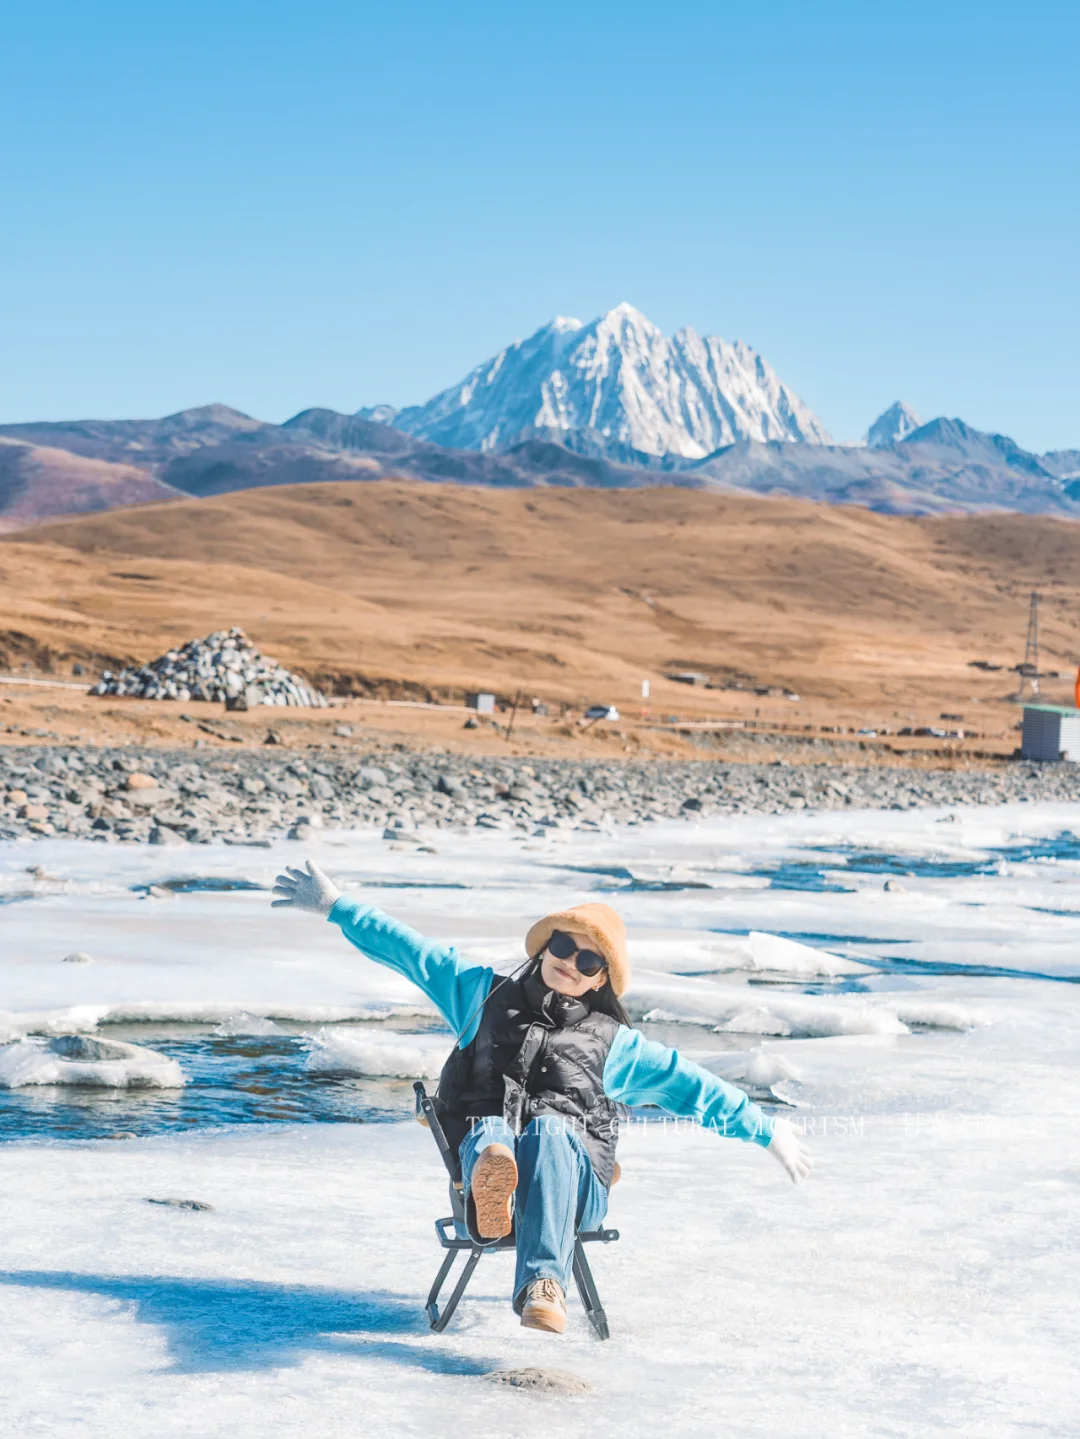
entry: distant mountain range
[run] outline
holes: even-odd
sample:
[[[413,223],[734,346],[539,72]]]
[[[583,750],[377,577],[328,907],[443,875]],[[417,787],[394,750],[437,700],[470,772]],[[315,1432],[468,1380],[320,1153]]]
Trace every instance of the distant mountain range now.
[[[666,484],[855,504],[886,512],[918,514],[990,510],[1080,516],[1080,449],[1032,455],[1004,436],[977,431],[960,420],[939,418],[923,424],[912,409],[898,400],[871,425],[863,445],[836,445],[814,415],[751,347],[682,330],[669,341],[634,308],[622,305],[589,324],[560,318],[504,351],[425,404],[400,410],[378,405],[352,414],[308,408],[282,425],[268,424],[217,403],[155,420],[67,421],[0,425],[0,530],[15,530],[51,517],[272,485],[391,478],[497,486],[639,487]]]
[[[538,485],[631,487],[656,484],[661,478],[656,471],[622,465],[576,453],[550,441],[530,440],[499,454],[450,450],[406,435],[389,426],[328,410],[308,409],[281,426],[260,421],[216,403],[156,420],[48,422],[0,426],[0,531],[19,529],[49,518],[156,501],[210,496],[247,488],[332,481],[392,478],[510,487]],[[668,482],[696,484],[700,481],[670,475]]]

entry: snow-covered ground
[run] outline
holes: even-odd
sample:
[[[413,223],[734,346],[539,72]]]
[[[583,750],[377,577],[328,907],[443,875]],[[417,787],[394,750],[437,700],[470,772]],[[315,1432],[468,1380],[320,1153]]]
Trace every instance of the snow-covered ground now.
[[[610,1215],[623,1240],[591,1254],[614,1336],[606,1346],[593,1339],[576,1304],[564,1339],[522,1332],[508,1308],[509,1257],[486,1258],[448,1332],[430,1336],[421,1305],[439,1259],[431,1220],[446,1211],[445,1180],[429,1135],[411,1122],[227,1127],[111,1142],[24,1139],[0,1146],[1,1431],[14,1434],[169,1435],[647,1434],[769,1436],[1078,1434],[1080,1075],[1079,973],[1080,808],[1023,806],[990,810],[801,815],[643,828],[543,844],[496,835],[440,835],[438,855],[392,852],[374,835],[325,835],[311,852],[343,883],[476,957],[509,966],[528,919],[582,897],[605,897],[627,916],[636,971],[631,1008],[719,1070],[786,1099],[817,1154],[815,1175],[796,1191],[761,1150],[673,1125],[629,1124]],[[329,924],[269,910],[265,890],[200,890],[147,899],[140,887],[184,880],[264,884],[298,848],[154,850],[49,842],[0,848],[0,1037],[25,1045],[77,1027],[109,1038],[111,1019],[203,1020],[257,1033],[269,1018],[327,1023],[311,1040],[308,1067],[394,1075],[436,1066],[442,1041],[415,991],[353,952]],[[486,1383],[484,1372],[533,1363],[570,1369],[596,1384],[588,1398],[543,1400]],[[147,1204],[152,1198],[196,1199],[212,1212]]]

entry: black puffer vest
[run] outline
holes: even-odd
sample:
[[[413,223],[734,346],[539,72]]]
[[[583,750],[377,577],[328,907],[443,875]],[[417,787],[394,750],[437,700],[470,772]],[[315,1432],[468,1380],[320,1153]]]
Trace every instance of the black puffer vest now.
[[[589,1153],[596,1176],[606,1188],[611,1185],[618,1132],[617,1108],[603,1091],[603,1068],[620,1023],[610,1015],[592,1010],[580,1000],[550,991],[534,973],[521,980],[496,980],[483,1010],[478,1033],[465,1048],[454,1048],[442,1071],[434,1104],[455,1156],[474,1119],[501,1114],[519,1135],[533,1118],[543,1115],[562,1115],[572,1124]]]

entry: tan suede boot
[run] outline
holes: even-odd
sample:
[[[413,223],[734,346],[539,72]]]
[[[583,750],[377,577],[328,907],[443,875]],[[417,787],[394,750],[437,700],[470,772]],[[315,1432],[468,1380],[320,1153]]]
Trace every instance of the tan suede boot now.
[[[566,1326],[566,1309],[564,1292],[558,1282],[549,1278],[542,1278],[529,1285],[521,1317],[521,1326],[559,1334],[563,1333]]]
[[[481,1152],[473,1168],[470,1184],[470,1190],[475,1208],[478,1235],[484,1239],[497,1239],[508,1235],[512,1228],[513,1201],[518,1179],[518,1172],[513,1152],[502,1143],[492,1143]]]

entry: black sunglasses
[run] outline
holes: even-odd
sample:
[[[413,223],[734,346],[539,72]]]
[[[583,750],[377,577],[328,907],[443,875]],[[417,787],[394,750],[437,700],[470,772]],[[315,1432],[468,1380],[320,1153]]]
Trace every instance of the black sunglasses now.
[[[585,977],[593,977],[608,965],[604,957],[595,951],[577,946],[571,936],[562,931],[555,929],[552,934],[545,948],[556,958],[565,961],[576,955],[576,968]]]

